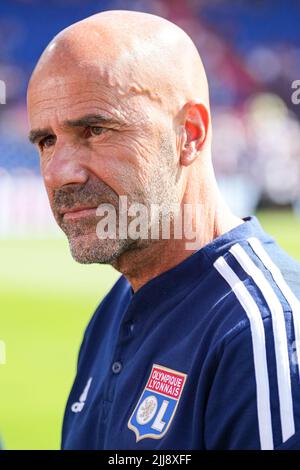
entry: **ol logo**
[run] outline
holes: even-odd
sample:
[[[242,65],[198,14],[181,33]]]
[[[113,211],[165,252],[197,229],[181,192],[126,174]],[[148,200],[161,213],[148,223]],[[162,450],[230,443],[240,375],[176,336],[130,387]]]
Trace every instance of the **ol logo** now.
[[[187,375],[183,373],[161,366],[157,364],[153,364],[149,379],[128,422],[128,428],[134,432],[136,437],[136,442],[145,438],[160,439],[165,435],[173,419],[186,381]]]

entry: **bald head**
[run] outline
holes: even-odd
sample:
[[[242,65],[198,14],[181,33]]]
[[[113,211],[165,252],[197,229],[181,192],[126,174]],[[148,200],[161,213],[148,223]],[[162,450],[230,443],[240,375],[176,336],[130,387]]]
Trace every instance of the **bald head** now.
[[[189,100],[202,101],[208,108],[208,88],[204,68],[197,50],[189,36],[180,28],[167,20],[151,14],[129,11],[115,11],[102,12],[77,23],[64,30],[53,39],[44,52],[37,65],[32,76],[30,85],[34,85],[46,76],[48,81],[52,77],[56,82],[59,75],[84,73],[94,75],[96,79],[111,87],[121,96],[135,94],[145,95],[151,100],[156,101],[168,110],[173,112]]]
[[[74,257],[80,262],[111,262],[126,253],[152,244],[151,240],[143,241],[130,238],[99,241],[96,235],[96,206],[109,203],[119,211],[119,197],[125,195],[132,202],[136,202],[148,208],[153,204],[163,204],[170,209],[173,204],[196,203],[207,195],[202,186],[202,181],[209,187],[208,170],[210,166],[210,122],[208,88],[203,65],[193,42],[180,28],[166,20],[150,14],[124,11],[108,11],[93,16],[71,26],[54,38],[42,55],[32,75],[28,90],[28,109],[31,128],[30,139],[38,148],[41,161],[41,170],[55,219],[68,236]],[[78,207],[89,208],[93,211],[77,216],[66,214]]]

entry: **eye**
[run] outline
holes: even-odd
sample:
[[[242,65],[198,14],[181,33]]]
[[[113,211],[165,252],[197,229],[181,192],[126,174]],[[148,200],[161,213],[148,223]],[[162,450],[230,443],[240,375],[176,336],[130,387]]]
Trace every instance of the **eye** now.
[[[102,128],[104,127],[95,126],[91,126],[90,125],[89,130],[92,136],[99,136],[107,130],[108,129]]]
[[[50,135],[48,136],[47,136],[40,141],[39,144],[38,144],[41,149],[48,148],[54,145],[56,141],[56,137],[54,135]]]

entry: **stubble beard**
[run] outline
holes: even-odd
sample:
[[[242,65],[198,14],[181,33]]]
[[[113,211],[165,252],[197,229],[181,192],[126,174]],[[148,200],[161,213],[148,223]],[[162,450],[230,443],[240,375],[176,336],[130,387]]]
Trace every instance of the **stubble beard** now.
[[[95,263],[117,265],[119,260],[126,252],[141,251],[157,241],[151,239],[150,217],[149,216],[148,239],[132,239],[128,236],[124,239],[119,237],[119,196],[108,186],[100,180],[89,185],[79,186],[72,190],[66,189],[64,193],[59,190],[54,203],[71,207],[76,203],[81,202],[85,204],[97,202],[98,205],[110,203],[115,209],[117,222],[117,237],[113,239],[108,238],[104,239],[98,238],[96,230],[99,219],[95,216],[88,217],[78,221],[61,219],[57,221],[67,237],[72,257],[81,264],[91,264]],[[150,215],[151,204],[162,204],[166,207],[176,202],[174,187],[176,183],[176,170],[173,164],[174,150],[169,142],[163,139],[160,153],[163,168],[156,168],[148,182],[147,187],[138,193],[128,196],[128,208],[131,203],[138,202],[146,206]]]

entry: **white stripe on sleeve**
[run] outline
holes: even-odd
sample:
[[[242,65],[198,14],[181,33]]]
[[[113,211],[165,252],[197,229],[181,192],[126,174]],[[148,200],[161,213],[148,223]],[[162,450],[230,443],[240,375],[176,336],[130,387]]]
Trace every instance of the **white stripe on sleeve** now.
[[[267,363],[265,337],[265,331],[261,315],[258,307],[254,300],[242,282],[228,264],[222,256],[214,262],[214,266],[220,274],[230,286],[249,318],[252,341],[254,363],[256,386],[258,422],[261,450],[271,450],[274,448],[271,416],[270,399],[269,381]]]
[[[271,313],[273,329],[276,363],[280,414],[283,442],[290,438],[295,432],[291,383],[290,368],[287,339],[286,326],[283,308],[279,299],[272,287],[262,272],[251,259],[243,248],[238,243],[229,250],[247,274],[252,277],[255,283],[260,290],[266,302]]]
[[[300,379],[300,303],[299,301],[286,282],[280,270],[272,260],[258,239],[253,237],[248,239],[250,246],[269,272],[270,272],[275,282],[290,306],[292,311],[294,328],[295,334],[295,340],[297,360],[299,375],[299,381]]]

